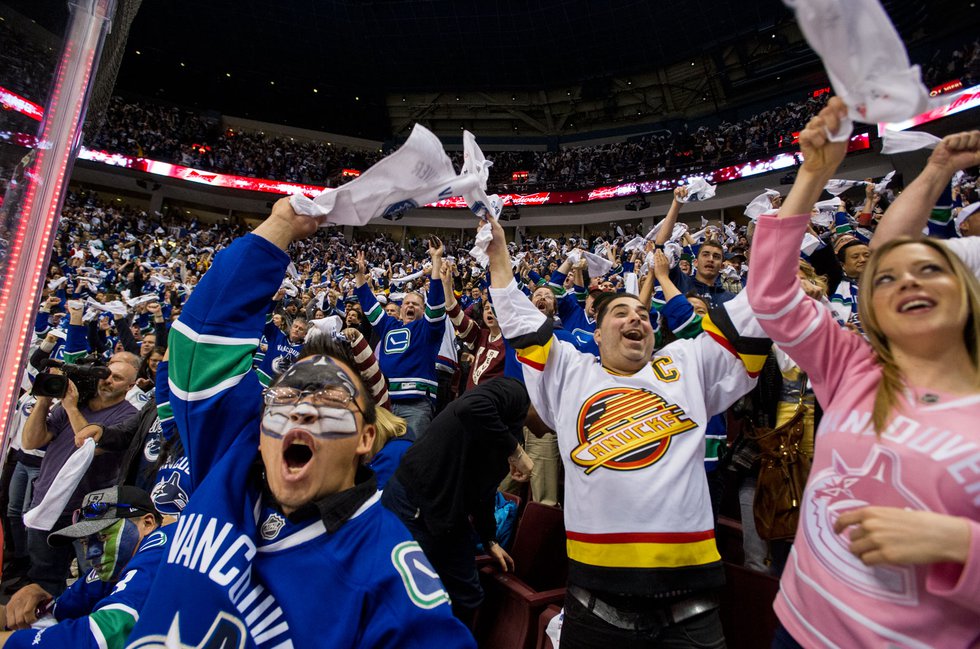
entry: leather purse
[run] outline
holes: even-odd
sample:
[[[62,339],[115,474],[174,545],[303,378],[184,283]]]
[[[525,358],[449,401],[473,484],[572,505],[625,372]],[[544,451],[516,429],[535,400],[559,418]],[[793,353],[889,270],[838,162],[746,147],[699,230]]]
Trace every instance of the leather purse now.
[[[758,445],[760,465],[753,505],[753,511],[757,532],[760,538],[767,541],[793,539],[798,525],[803,492],[813,459],[802,450],[804,431],[805,408],[803,400],[808,382],[804,376],[800,389],[800,399],[796,411],[790,420],[780,426],[773,428],[757,427],[751,435],[753,441]]]

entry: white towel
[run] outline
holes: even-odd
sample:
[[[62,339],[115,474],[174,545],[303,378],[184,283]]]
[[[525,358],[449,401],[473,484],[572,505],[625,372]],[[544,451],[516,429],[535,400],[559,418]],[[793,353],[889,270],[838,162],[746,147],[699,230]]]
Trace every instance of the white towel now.
[[[486,251],[492,239],[492,231],[489,223],[484,223],[478,228],[475,241],[475,244],[469,253],[484,270],[489,265],[489,257]]]
[[[140,296],[136,298],[127,298],[125,301],[129,307],[134,308],[139,305],[144,303],[159,302],[159,296],[155,294],[146,294]]]
[[[402,284],[422,277],[425,273],[424,269],[410,274],[390,279],[391,284]]]
[[[324,335],[332,339],[336,338],[338,334],[344,329],[344,323],[340,316],[332,315],[324,318],[309,320],[309,327],[304,342],[308,342],[312,339]]]
[[[503,202],[498,195],[486,195],[486,188],[489,175],[489,170],[493,163],[485,159],[482,151],[476,143],[476,137],[470,132],[465,130],[463,135],[464,149],[464,162],[460,178],[470,182],[458,190],[463,197],[471,211],[481,219],[485,219],[488,214],[497,219],[502,211]]]
[[[715,196],[716,189],[716,185],[711,185],[702,177],[693,177],[688,180],[687,187],[688,188],[687,195],[683,198],[677,200],[682,203],[695,202],[707,200]]]
[[[854,187],[867,185],[868,184],[864,181],[841,179],[832,179],[825,185],[824,190],[836,197],[842,193]]]
[[[58,290],[62,286],[67,283],[68,279],[65,275],[58,278],[48,282],[48,286],[49,290],[54,291]]]
[[[587,266],[590,277],[594,278],[603,276],[611,270],[613,266],[613,262],[608,259],[580,249],[574,249],[568,253],[568,258],[574,264],[584,258],[587,260]]]
[[[76,489],[93,460],[95,452],[95,441],[89,437],[78,450],[72,453],[58,472],[53,482],[41,502],[35,507],[24,514],[23,518],[25,526],[29,528],[44,531],[50,531],[64,511],[72,494]]]
[[[812,254],[820,245],[820,240],[812,234],[808,232],[805,232],[801,245],[801,251],[808,256]]]
[[[634,250],[643,250],[648,242],[645,238],[641,237],[635,237],[624,245],[623,250],[624,253],[631,252]]]
[[[926,132],[914,131],[892,131],[886,129],[882,136],[883,143],[881,153],[887,155],[913,151],[927,148],[931,149],[936,147],[941,142],[941,138]]]
[[[290,197],[290,203],[296,213],[313,217],[324,227],[331,224],[350,225],[363,225],[375,217],[388,215],[462,194],[470,194],[480,185],[479,173],[456,175],[451,162],[438,138],[422,125],[416,123],[410,136],[403,146],[365,171],[360,177],[336,189],[328,189],[313,199],[297,193]]]
[[[123,317],[125,317],[128,311],[126,305],[117,300],[111,301],[103,304],[91,298],[86,298],[86,305],[94,309],[106,312]]]
[[[868,123],[901,121],[927,110],[929,94],[922,82],[919,66],[911,66],[903,42],[878,0],[783,0],[786,5],[795,10],[800,29],[811,46],[822,59],[835,92],[850,109],[852,117]],[[829,135],[831,140],[839,142],[848,140],[854,127],[850,117],[844,121],[836,135]]]
[[[299,294],[299,290],[293,282],[288,279],[284,279],[280,287],[288,297],[295,297]]]
[[[764,193],[757,196],[747,205],[744,211],[744,215],[752,221],[756,221],[761,214],[769,212],[773,210],[771,199],[781,195],[777,191],[767,189]]]
[[[287,276],[294,280],[301,278],[300,275],[296,268],[295,264],[291,261],[287,266],[286,270]]]

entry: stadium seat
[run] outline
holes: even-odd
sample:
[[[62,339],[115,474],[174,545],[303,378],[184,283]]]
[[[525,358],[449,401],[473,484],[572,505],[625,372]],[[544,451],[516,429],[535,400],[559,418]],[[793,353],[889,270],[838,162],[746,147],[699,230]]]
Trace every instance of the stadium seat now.
[[[561,604],[564,598],[567,573],[567,560],[562,509],[530,501],[526,507],[518,526],[513,547],[510,552],[515,562],[515,572],[502,574],[493,564],[481,568],[481,581],[485,590],[485,600],[480,609],[476,627],[476,636],[480,647],[486,649],[534,649],[540,613],[551,604]]]
[[[726,575],[726,585],[722,592],[720,612],[728,649],[756,649],[770,647],[777,622],[772,606],[773,601],[778,591],[779,581],[774,577],[727,562],[724,564]]]
[[[538,619],[538,631],[537,636],[536,649],[557,649],[553,644],[546,633],[548,625],[552,619],[561,613],[561,606],[554,604],[547,607],[540,615]]]

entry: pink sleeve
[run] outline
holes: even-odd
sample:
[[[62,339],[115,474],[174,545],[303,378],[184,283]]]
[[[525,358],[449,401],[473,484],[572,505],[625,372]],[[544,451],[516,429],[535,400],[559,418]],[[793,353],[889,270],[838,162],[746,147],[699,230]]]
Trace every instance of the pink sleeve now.
[[[926,588],[931,594],[948,599],[958,605],[980,614],[980,522],[970,520],[971,541],[966,563],[962,565],[950,563],[936,563],[929,566],[926,579]]]
[[[803,293],[798,278],[800,245],[809,220],[808,214],[783,218],[765,214],[759,217],[752,244],[752,257],[747,287],[749,302],[763,330],[808,375],[818,400],[826,407],[831,403],[844,377],[854,377],[856,373],[873,367],[874,361],[869,345],[858,335],[842,329],[828,309]]]

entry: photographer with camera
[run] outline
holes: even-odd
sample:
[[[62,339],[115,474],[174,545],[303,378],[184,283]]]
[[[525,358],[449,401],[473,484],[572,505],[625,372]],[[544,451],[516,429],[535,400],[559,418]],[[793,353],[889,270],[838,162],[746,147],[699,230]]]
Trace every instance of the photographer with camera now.
[[[90,423],[113,425],[135,415],[137,411],[125,398],[127,391],[135,384],[137,367],[117,353],[106,367],[87,365],[66,366],[67,380],[59,380],[60,369],[38,376],[33,392],[37,397],[37,402],[25,424],[22,435],[22,447],[26,450],[47,447],[34,488],[31,506],[36,507],[51,488],[59,471],[75,450],[75,433]],[[28,574],[29,581],[36,583],[55,596],[64,591],[73,552],[72,547],[52,548],[46,542],[47,530],[28,529],[28,549],[31,564]],[[97,454],[83,476],[53,528],[57,529],[71,524],[71,513],[80,506],[82,497],[88,493],[114,484],[120,461],[119,453]],[[61,403],[55,406],[53,398],[61,398]]]

